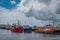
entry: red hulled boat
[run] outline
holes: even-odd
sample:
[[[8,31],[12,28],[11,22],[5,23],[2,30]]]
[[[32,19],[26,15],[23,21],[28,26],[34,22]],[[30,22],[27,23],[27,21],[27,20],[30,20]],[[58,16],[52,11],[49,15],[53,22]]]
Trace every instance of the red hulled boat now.
[[[21,26],[14,28],[13,26],[11,30],[13,32],[19,33],[22,33],[23,31],[23,26]]]

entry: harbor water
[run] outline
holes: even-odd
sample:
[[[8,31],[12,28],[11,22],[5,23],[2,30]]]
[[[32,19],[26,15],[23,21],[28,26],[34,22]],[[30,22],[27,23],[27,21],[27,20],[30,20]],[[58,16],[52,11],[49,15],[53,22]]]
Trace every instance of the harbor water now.
[[[29,33],[14,33],[9,30],[6,30],[0,29],[0,40],[60,40],[60,35],[47,34],[33,33],[35,32]]]

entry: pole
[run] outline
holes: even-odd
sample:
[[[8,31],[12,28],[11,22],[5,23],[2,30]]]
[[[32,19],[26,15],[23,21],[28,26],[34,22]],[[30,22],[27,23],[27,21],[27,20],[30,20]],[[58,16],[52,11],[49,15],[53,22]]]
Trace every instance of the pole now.
[[[54,27],[54,19],[52,15],[52,21]]]
[[[20,26],[21,25],[19,19],[18,22],[18,26]]]

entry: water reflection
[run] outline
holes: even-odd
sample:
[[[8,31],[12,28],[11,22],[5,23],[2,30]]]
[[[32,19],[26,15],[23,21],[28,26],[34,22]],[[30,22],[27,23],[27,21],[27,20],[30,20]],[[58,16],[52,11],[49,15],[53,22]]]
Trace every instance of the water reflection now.
[[[12,33],[11,31],[7,30],[0,30],[0,40],[60,40],[60,35],[47,34],[33,33],[35,32],[29,33]]]

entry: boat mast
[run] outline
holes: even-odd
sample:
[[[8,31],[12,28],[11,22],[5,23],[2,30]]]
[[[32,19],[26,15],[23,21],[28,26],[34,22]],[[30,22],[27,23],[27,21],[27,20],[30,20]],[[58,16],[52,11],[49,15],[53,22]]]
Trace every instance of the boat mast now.
[[[52,21],[54,27],[54,19],[52,15]]]
[[[19,19],[18,22],[18,26],[20,26],[21,25]]]
[[[9,21],[7,24],[7,27],[10,27]]]
[[[6,24],[9,25],[9,22]]]
[[[26,19],[25,21],[25,25],[27,25]]]
[[[50,21],[49,19],[49,23],[50,25]]]

